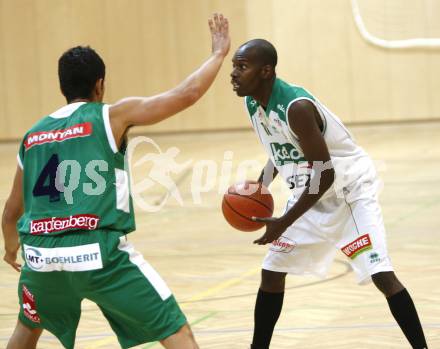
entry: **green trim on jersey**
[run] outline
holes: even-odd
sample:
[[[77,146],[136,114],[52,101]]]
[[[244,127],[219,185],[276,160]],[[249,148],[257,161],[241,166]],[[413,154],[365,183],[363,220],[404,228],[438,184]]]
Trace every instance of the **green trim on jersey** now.
[[[278,78],[276,78],[273,86],[271,95],[268,104],[266,108],[266,115],[269,115],[270,111],[276,112],[282,121],[286,122],[287,118],[286,113],[287,109],[291,102],[299,98],[306,98],[315,101],[314,97],[302,87],[291,85]],[[246,106],[251,117],[257,112],[259,106],[260,106],[259,102],[250,96],[246,96],[245,99]]]
[[[135,229],[133,206],[129,190],[128,174],[125,170],[123,150],[114,154],[106,130],[105,118],[108,118],[108,106],[101,103],[84,103],[66,117],[48,116],[40,120],[26,133],[20,148],[19,155],[23,169],[24,212],[17,225],[20,234],[42,234],[49,236],[67,232],[102,229],[110,229],[128,233]]]

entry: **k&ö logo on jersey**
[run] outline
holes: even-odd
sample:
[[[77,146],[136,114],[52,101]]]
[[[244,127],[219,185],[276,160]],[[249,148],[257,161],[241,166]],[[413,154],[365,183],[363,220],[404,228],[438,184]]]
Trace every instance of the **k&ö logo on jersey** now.
[[[288,253],[290,252],[296,247],[297,243],[294,241],[286,237],[282,236],[281,237],[271,243],[270,250],[274,252]]]
[[[35,132],[28,135],[24,143],[25,149],[27,150],[32,147],[36,145],[40,145],[46,143],[57,142],[61,142],[65,140],[80,137],[84,137],[92,135],[92,122],[87,122],[72,126],[66,129],[45,131]]]
[[[372,245],[371,240],[369,236],[369,234],[365,234],[341,248],[342,252],[348,257],[352,259],[356,258],[358,255],[368,250],[372,249]]]
[[[306,161],[304,157],[301,154],[292,144],[288,143],[281,144],[279,143],[270,143],[271,150],[274,157],[275,163],[280,166],[290,163],[298,163]]]
[[[40,318],[37,312],[35,302],[34,295],[29,291],[27,287],[23,284],[22,287],[22,306],[24,315],[30,320],[35,323],[40,323]]]

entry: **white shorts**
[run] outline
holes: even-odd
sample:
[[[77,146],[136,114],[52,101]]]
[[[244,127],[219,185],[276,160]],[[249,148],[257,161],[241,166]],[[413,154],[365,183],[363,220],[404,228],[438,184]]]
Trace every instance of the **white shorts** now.
[[[335,195],[319,201],[283,233],[281,237],[270,245],[269,250],[263,262],[263,269],[300,275],[311,274],[324,278],[335,256],[337,250],[341,251],[346,257],[357,276],[358,282],[362,284],[370,282],[372,274],[393,270],[387,251],[384,225],[380,207],[377,198],[377,183],[370,182],[360,188],[355,188],[339,198]],[[297,200],[292,198],[287,203],[286,210],[290,209]]]

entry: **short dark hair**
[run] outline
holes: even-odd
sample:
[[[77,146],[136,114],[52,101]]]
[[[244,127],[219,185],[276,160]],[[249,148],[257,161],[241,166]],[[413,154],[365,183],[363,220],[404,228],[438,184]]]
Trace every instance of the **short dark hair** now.
[[[269,65],[275,68],[277,64],[278,57],[277,56],[277,52],[275,48],[269,41],[262,39],[253,39],[240,46],[242,47],[246,46],[245,50],[248,50],[253,55],[255,60],[264,65]]]
[[[79,98],[83,98],[87,99],[91,97],[93,89],[97,81],[105,78],[105,64],[99,55],[89,46],[76,46],[63,53],[58,62],[58,73],[61,91],[66,98],[68,102]]]

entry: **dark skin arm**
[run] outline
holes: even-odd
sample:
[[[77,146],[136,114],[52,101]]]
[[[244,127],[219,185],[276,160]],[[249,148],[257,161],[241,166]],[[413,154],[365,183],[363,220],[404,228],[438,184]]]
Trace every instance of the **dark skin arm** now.
[[[271,161],[271,159],[268,159],[268,160],[257,181],[260,183],[263,183],[266,187],[270,187],[269,186],[278,173],[278,171]]]
[[[261,172],[259,177],[258,177],[257,181],[247,181],[244,185],[243,190],[248,190],[249,189],[249,185],[254,184],[260,183],[262,184],[267,188],[268,188],[277,175],[278,171],[269,158],[265,166]],[[230,193],[234,191],[233,187],[230,187],[229,190]]]
[[[288,119],[293,132],[298,136],[300,145],[309,164],[314,165],[316,170],[316,164],[321,163],[325,163],[330,164],[331,158],[326,144],[320,129],[321,125],[321,121],[318,113],[315,107],[310,101],[304,100],[300,100],[292,105],[288,112]],[[262,245],[272,242],[280,237],[284,231],[315,204],[330,187],[334,181],[334,170],[332,167],[322,172],[320,178],[316,176],[315,181],[320,180],[318,190],[314,192],[306,189],[292,208],[281,217],[277,218],[273,217],[269,218],[255,218],[256,221],[266,222],[266,230],[263,236],[253,242]]]

